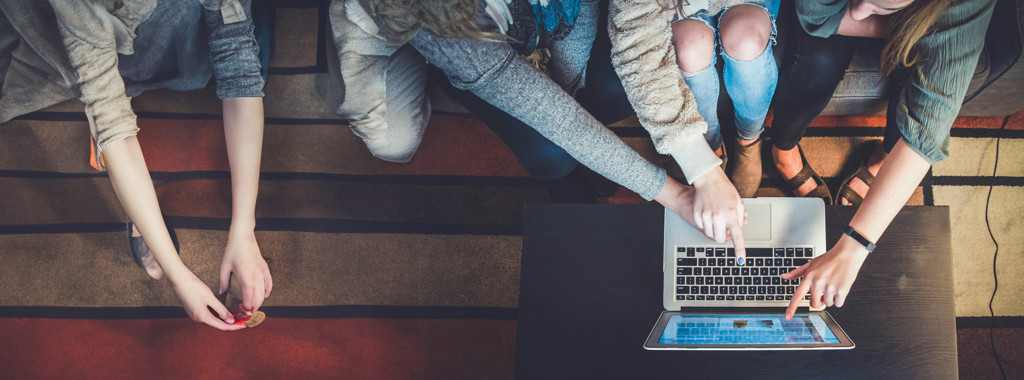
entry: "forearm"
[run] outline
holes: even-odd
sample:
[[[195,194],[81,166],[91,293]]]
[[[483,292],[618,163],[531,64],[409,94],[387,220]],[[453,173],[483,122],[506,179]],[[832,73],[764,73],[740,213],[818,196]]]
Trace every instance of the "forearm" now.
[[[608,31],[612,46],[611,60],[641,124],[649,133],[657,151],[663,154],[669,154],[676,158],[687,179],[691,182],[721,162],[708,145],[703,136],[707,129],[707,124],[698,112],[693,95],[680,73],[673,44],[671,27],[672,11],[663,9],[656,1],[640,0],[613,0],[609,7],[609,24]]]
[[[693,213],[694,192],[693,187],[680,184],[669,176],[665,182],[661,190],[654,200],[666,208],[681,216],[685,220],[692,225],[694,224]]]
[[[664,185],[666,172],[646,160],[627,145],[617,136],[583,109],[574,99],[547,77],[517,56],[507,44],[436,37],[424,29],[409,42],[430,62],[445,72],[454,87],[471,91],[480,98],[523,122],[563,149],[579,162],[611,180],[636,192],[647,200],[653,199]]]
[[[481,86],[473,90],[474,94],[522,121],[565,150],[579,162],[617,183],[636,192],[646,199],[653,199],[664,184],[666,175],[664,170],[657,167],[646,160],[590,115],[566,93],[523,62],[515,61],[516,69],[510,71],[518,74],[506,76],[507,81],[496,78],[495,82],[503,84]],[[534,94],[524,98],[507,94]]]
[[[890,28],[890,16],[874,15],[859,21],[852,18],[848,10],[843,18],[839,26],[838,33],[840,35],[858,37],[885,38],[889,36]]]
[[[659,2],[644,0],[612,0],[609,7],[608,31],[611,42],[611,60],[629,99],[634,108],[641,123],[650,133],[658,151],[666,155],[676,145],[674,140],[691,135],[703,135],[707,127],[697,109],[691,92],[680,74],[675,58],[671,26],[672,13],[661,8]]]
[[[222,100],[224,129],[231,177],[232,199],[232,215],[230,231],[252,233],[255,223],[255,207],[257,198],[264,126],[262,98],[251,97],[249,98],[231,98]]]
[[[124,210],[143,236],[168,279],[173,283],[177,283],[192,273],[180,260],[165,226],[152,181],[137,138],[133,136],[109,143],[103,154],[113,188]]]
[[[885,159],[866,197],[850,223],[851,226],[869,240],[876,242],[913,193],[931,166],[927,161],[914,151],[901,139]]]

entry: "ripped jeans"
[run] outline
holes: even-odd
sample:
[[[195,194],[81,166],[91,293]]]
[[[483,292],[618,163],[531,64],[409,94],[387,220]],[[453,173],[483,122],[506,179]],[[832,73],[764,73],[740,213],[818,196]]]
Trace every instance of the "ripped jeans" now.
[[[763,7],[770,17],[772,26],[769,43],[757,58],[747,61],[739,61],[729,56],[721,46],[720,21],[727,10],[723,10],[713,17],[703,10],[684,18],[698,20],[709,26],[715,32],[715,52],[722,55],[724,62],[721,79],[734,105],[734,118],[739,138],[748,141],[757,139],[764,130],[764,122],[777,84],[778,70],[772,47],[775,43],[776,30],[775,20],[780,0],[761,0],[747,3]],[[682,72],[683,77],[692,92],[698,107],[698,111],[708,124],[708,129],[704,137],[711,148],[716,151],[722,144],[721,125],[718,115],[718,103],[721,84],[717,67],[717,54],[712,54],[711,63],[702,71],[695,73]]]

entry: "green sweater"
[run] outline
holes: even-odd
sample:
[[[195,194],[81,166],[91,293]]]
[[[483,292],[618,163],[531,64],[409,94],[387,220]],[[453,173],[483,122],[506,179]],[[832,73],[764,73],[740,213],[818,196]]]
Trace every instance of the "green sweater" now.
[[[940,17],[927,35],[920,40],[915,47],[917,59],[906,85],[899,94],[895,109],[890,108],[889,112],[895,112],[891,120],[895,122],[907,144],[930,163],[943,161],[949,158],[950,129],[961,107],[984,44],[984,39],[996,0],[954,0],[950,6]],[[797,0],[796,5],[799,21],[807,33],[824,38],[838,33],[839,25],[847,10],[847,0]]]

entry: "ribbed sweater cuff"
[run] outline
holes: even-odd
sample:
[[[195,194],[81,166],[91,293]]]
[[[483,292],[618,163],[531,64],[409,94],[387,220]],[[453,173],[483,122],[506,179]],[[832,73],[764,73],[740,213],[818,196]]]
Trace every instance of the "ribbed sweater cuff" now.
[[[722,159],[715,155],[701,134],[695,134],[684,138],[673,148],[669,152],[679,165],[686,178],[688,184],[692,185],[694,180],[708,171],[722,163]]]

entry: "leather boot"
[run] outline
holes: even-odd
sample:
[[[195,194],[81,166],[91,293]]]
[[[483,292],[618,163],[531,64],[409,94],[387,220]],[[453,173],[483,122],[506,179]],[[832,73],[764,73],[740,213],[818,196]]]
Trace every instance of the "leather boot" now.
[[[747,146],[743,146],[738,138],[733,150],[732,165],[731,171],[729,177],[741,197],[746,198],[750,198],[754,196],[758,189],[762,178],[762,158],[761,156],[762,138],[758,137],[753,143]]]

